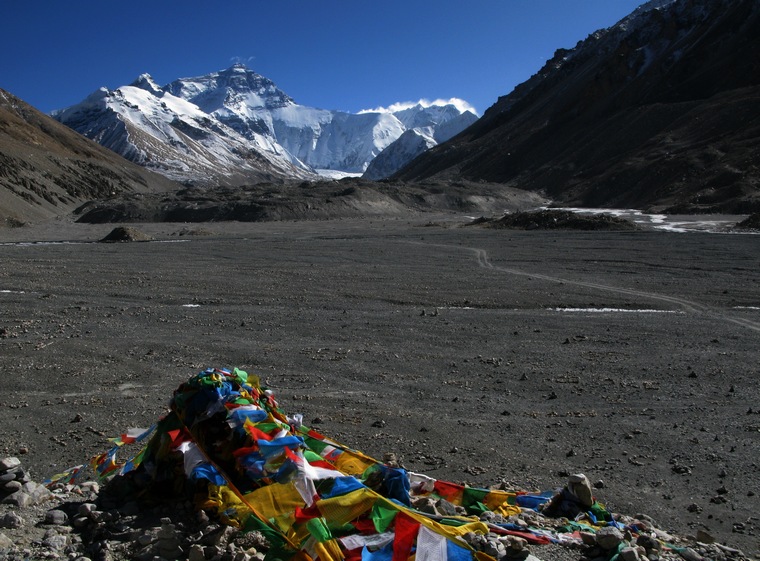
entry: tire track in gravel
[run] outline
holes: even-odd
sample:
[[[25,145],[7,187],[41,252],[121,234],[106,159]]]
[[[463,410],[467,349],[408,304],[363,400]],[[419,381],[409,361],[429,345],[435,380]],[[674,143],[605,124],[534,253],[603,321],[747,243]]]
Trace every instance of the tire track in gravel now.
[[[512,275],[541,279],[549,282],[567,284],[604,291],[640,297],[671,304],[678,306],[688,313],[703,314],[716,320],[729,322],[751,330],[760,333],[760,323],[746,319],[733,317],[703,304],[688,299],[621,287],[611,286],[595,282],[574,280],[495,265],[490,261],[487,251],[480,248],[439,244],[426,244],[422,242],[411,242],[432,246],[436,246],[451,249],[461,249],[473,253],[480,268],[497,271]]]

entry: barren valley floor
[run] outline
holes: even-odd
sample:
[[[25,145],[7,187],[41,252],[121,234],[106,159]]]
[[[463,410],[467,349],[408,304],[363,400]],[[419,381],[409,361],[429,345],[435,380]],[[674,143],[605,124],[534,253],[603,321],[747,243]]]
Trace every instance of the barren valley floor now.
[[[681,234],[658,232],[527,232],[482,230],[450,218],[441,221],[405,220],[135,225],[157,241],[119,244],[93,244],[113,227],[56,223],[45,228],[0,231],[0,242],[68,240],[69,244],[0,244],[0,452],[19,455],[40,480],[109,448],[108,440],[131,427],[148,426],[162,414],[175,387],[208,366],[238,367],[261,376],[287,414],[304,413],[304,421],[327,435],[378,458],[393,451],[406,468],[441,478],[484,486],[501,483],[541,490],[562,486],[568,473],[585,472],[592,482],[602,482],[596,497],[617,512],[650,514],[662,527],[688,534],[704,528],[720,541],[752,553],[760,550],[760,383],[760,237],[755,235]]]

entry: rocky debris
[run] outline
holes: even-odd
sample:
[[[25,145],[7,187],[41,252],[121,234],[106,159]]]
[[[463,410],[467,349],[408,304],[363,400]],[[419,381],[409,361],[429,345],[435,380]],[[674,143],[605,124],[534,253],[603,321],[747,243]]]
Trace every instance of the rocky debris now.
[[[106,243],[115,242],[151,241],[152,238],[146,234],[135,228],[120,226],[115,228],[106,236],[99,241]]]
[[[539,211],[516,212],[507,214],[499,218],[491,218],[481,217],[468,224],[495,229],[536,230],[637,230],[638,226],[634,222],[608,214],[585,215],[565,210],[541,210]]]
[[[30,501],[2,502],[0,516],[0,559],[10,561],[33,559],[54,559],[118,561],[123,560],[153,561],[157,559],[207,561],[262,561],[268,548],[266,538],[258,532],[244,533],[235,528],[211,521],[203,512],[196,512],[191,502],[159,502],[152,504],[116,500],[107,493],[101,493],[97,482],[84,482],[77,485],[56,483],[50,491],[45,486],[28,481],[23,484],[45,489],[45,503]],[[0,463],[8,469],[17,469],[21,467],[15,458],[4,458]]]
[[[739,230],[760,231],[760,211],[751,215],[744,220],[736,224],[735,229]]]
[[[258,531],[246,532],[210,519],[206,512],[196,510],[191,501],[175,499],[171,501],[137,501],[131,497],[121,498],[107,486],[102,493],[98,483],[89,481],[77,485],[57,483],[50,489],[26,480],[22,485],[47,492],[41,502],[3,501],[0,514],[0,559],[11,561],[31,559],[68,559],[72,561],[178,560],[201,561],[263,561],[269,548],[266,537]],[[606,560],[616,557],[620,561],[700,561],[708,559],[719,561],[739,561],[748,559],[741,551],[716,543],[702,543],[713,538],[705,530],[690,538],[673,536],[659,529],[651,518],[643,514],[632,517],[614,514],[614,524],[594,530],[589,524],[567,543],[535,545],[529,542],[530,530],[560,531],[569,524],[588,524],[580,515],[574,521],[564,517],[551,517],[529,508],[523,508],[520,513],[507,517],[487,510],[478,517],[493,530],[486,534],[467,533],[462,537],[474,550],[485,553],[498,561],[526,561],[579,559],[583,561]],[[413,502],[413,508],[434,517],[446,518],[465,515],[464,509],[445,500],[422,497]],[[577,500],[589,502],[591,487],[583,473],[570,476],[564,489],[573,490]],[[12,473],[29,478],[16,458],[0,459],[1,474]]]
[[[16,457],[6,457],[0,461],[0,502],[24,508],[40,504],[50,499],[52,495],[47,488],[32,481],[26,471],[22,468],[20,460]]]
[[[347,178],[339,181],[264,183],[235,187],[218,187],[209,190],[192,187],[154,195],[140,193],[114,197],[89,202],[76,209],[77,222],[98,224],[111,223],[206,223],[232,221],[247,222],[293,220],[319,220],[344,218],[413,216],[420,212],[450,212],[489,213],[534,208],[547,202],[544,198],[536,194],[497,184],[460,182],[440,182],[410,185],[384,182],[380,183],[354,178]],[[206,235],[188,226],[184,235]]]

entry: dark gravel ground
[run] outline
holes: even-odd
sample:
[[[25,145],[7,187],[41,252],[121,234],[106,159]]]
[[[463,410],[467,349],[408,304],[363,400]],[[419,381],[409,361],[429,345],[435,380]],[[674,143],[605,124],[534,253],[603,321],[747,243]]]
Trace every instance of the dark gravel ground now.
[[[110,448],[107,440],[134,426],[149,426],[164,410],[174,388],[206,366],[239,367],[260,375],[288,414],[302,412],[307,425],[378,458],[394,451],[405,467],[439,478],[485,486],[506,481],[520,488],[549,489],[563,485],[567,474],[581,471],[600,483],[596,497],[616,512],[650,514],[662,528],[689,535],[703,528],[719,541],[753,554],[760,550],[760,237],[753,235],[679,234],[645,231],[627,232],[501,231],[459,227],[465,220],[354,220],[310,222],[133,225],[159,241],[111,244],[0,245],[0,454],[18,456],[39,480]],[[42,227],[0,231],[5,242],[44,240],[95,241],[105,236],[113,226],[57,223]]]

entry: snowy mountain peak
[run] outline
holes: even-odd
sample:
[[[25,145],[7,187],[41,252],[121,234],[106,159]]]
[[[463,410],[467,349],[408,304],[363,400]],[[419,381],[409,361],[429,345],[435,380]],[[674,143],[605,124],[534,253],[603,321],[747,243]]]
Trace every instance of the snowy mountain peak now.
[[[410,129],[419,131],[396,150],[393,166],[401,165],[411,142],[419,151],[453,136],[477,119],[468,103],[454,99],[400,104],[356,114],[318,109],[299,105],[272,82],[242,64],[236,64],[226,69],[196,77],[178,79],[161,88],[148,74],[143,74],[130,84],[112,91],[103,88],[79,104],[53,114],[58,120],[130,159],[180,181],[211,184],[224,175],[224,183],[251,178],[250,170],[260,163],[267,177],[313,178],[315,171],[332,176],[334,172],[361,175],[374,158]]]
[[[292,99],[275,85],[271,80],[256,73],[242,64],[237,63],[230,68],[198,77],[178,79],[162,88],[176,96],[196,104],[203,110],[210,113],[233,105],[256,109],[260,108],[273,109],[286,106],[295,103]]]
[[[135,87],[142,89],[151,93],[159,96],[163,94],[162,90],[160,86],[156,84],[151,75],[147,73],[143,73],[129,85]]]

